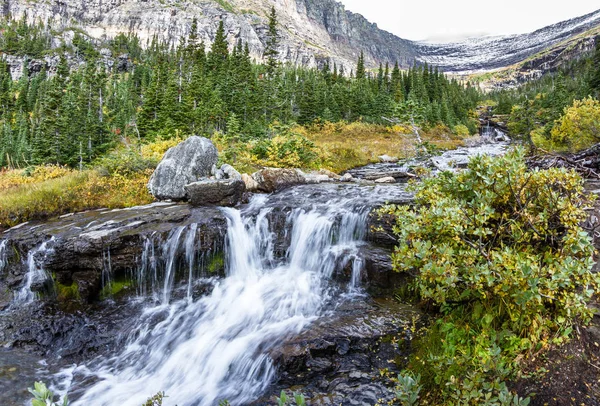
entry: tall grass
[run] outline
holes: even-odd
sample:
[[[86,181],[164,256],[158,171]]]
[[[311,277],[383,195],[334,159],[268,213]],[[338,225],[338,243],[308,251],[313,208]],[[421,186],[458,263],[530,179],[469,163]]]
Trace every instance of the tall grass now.
[[[69,171],[62,176],[34,183],[26,182],[13,185],[0,191],[0,229],[5,229],[27,221],[46,218],[67,213],[80,211],[103,207],[112,208],[119,208],[150,203],[152,199],[145,186],[151,172],[143,172],[131,177],[115,175],[111,176],[100,176],[96,170],[90,170],[82,172]]]

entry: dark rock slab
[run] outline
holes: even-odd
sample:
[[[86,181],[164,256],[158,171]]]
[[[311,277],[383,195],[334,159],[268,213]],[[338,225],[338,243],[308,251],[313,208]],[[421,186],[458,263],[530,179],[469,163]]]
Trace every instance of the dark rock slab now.
[[[281,390],[297,390],[303,393],[312,405],[373,405],[380,399],[390,400],[389,382],[382,379],[379,371],[386,368],[392,372],[400,371],[404,366],[411,349],[412,331],[410,326],[424,321],[423,315],[413,307],[388,300],[371,301],[366,299],[348,302],[337,308],[334,315],[322,318],[298,336],[291,338],[274,350],[271,354],[280,372],[278,382],[267,395],[252,404],[257,405],[269,404]]]
[[[191,205],[196,207],[203,206],[222,206],[231,207],[235,206],[241,202],[244,193],[246,189],[245,183],[241,180],[234,179],[218,180],[205,180],[189,184],[185,186],[186,194]]]

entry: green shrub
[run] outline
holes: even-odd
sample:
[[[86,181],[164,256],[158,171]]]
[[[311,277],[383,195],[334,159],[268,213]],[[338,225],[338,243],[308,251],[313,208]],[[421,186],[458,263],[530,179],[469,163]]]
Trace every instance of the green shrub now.
[[[563,342],[570,336],[574,323],[590,321],[592,314],[586,303],[598,290],[600,278],[591,272],[593,247],[588,236],[580,226],[586,216],[584,210],[589,201],[583,190],[583,181],[576,173],[560,169],[529,172],[524,162],[524,151],[516,150],[501,158],[477,157],[471,160],[466,171],[459,173],[446,172],[416,185],[416,206],[386,207],[383,212],[394,214],[397,219],[394,229],[400,243],[392,257],[395,271],[417,273],[416,287],[421,297],[440,311],[440,317],[421,340],[419,350],[410,365],[423,375],[424,384],[437,388],[445,399],[473,392],[470,399],[498,399],[504,389],[497,380],[513,376],[520,362],[532,353]]]
[[[413,406],[417,405],[420,397],[419,394],[422,388],[419,384],[421,379],[420,375],[414,376],[411,372],[406,372],[406,373],[398,375],[396,388],[395,389],[396,400],[398,400],[402,406]]]
[[[54,400],[55,396],[53,392],[49,390],[43,382],[34,382],[34,388],[28,388],[28,391],[35,397],[31,400],[32,406],[68,406],[68,400],[67,396],[64,397],[62,402],[55,402]]]

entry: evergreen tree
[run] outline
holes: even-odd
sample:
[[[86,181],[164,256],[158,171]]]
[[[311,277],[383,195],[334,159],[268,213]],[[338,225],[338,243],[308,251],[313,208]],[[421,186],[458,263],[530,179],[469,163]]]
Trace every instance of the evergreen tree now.
[[[264,57],[266,61],[266,69],[267,75],[272,76],[274,73],[278,65],[277,57],[279,53],[278,52],[278,45],[279,43],[277,27],[277,17],[275,7],[273,6],[270,13],[269,18],[269,29],[267,35],[267,40],[265,49],[264,53]]]
[[[215,71],[220,71],[224,70],[226,64],[229,56],[228,47],[225,34],[224,25],[222,19],[219,23],[214,42],[213,42],[210,53],[208,59],[210,68]]]
[[[364,55],[363,51],[362,50],[357,63],[355,78],[359,80],[364,79],[366,76],[365,68]]]

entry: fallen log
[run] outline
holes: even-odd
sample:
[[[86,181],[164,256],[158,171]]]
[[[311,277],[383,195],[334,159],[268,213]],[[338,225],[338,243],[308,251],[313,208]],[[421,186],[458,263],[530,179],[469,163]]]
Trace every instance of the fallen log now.
[[[538,149],[538,152],[544,153],[541,155],[535,155],[528,158],[527,163],[530,168],[535,169],[565,168],[572,169],[576,171],[586,178],[591,178],[600,179],[600,143],[576,154],[559,154],[551,153]]]

